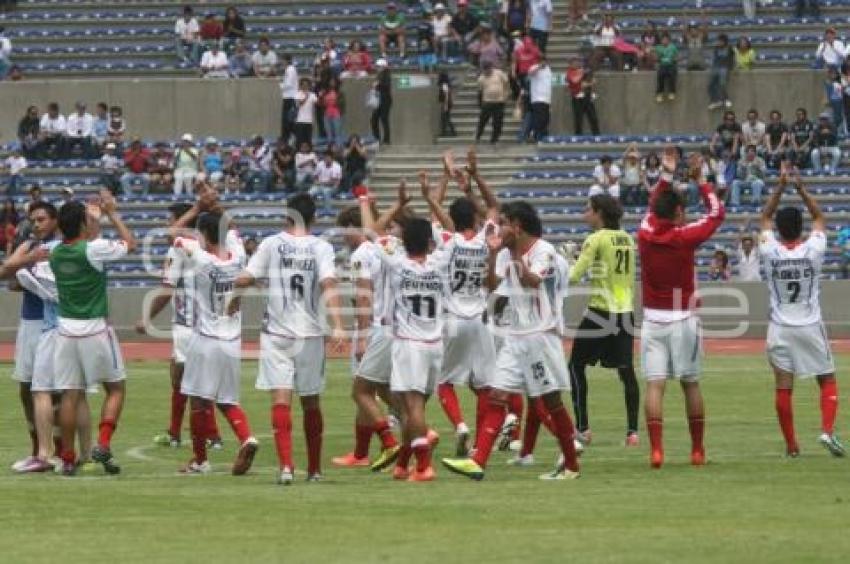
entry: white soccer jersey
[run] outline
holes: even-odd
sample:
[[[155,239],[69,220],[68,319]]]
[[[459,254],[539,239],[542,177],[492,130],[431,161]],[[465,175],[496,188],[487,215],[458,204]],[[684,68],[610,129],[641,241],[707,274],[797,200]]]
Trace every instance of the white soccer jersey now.
[[[389,254],[383,246],[381,256],[390,276],[390,293],[392,297],[393,327],[395,336],[407,340],[427,342],[438,342],[442,337],[444,318],[443,309],[446,292],[445,273],[446,264],[441,253],[430,254],[423,263],[409,258],[400,247]]]
[[[795,246],[787,246],[777,240],[772,231],[763,231],[761,235],[759,249],[770,294],[771,306],[771,321],[782,325],[803,326],[822,322],[819,299],[821,270],[827,244],[826,235],[821,231],[813,231],[805,241]]]
[[[508,333],[522,335],[558,329],[561,306],[558,299],[558,283],[557,254],[553,246],[539,238],[520,258],[529,270],[541,278],[541,282],[538,288],[525,288],[521,285],[517,268],[508,249],[504,249],[497,255],[496,266],[496,275],[504,281],[499,293],[508,297],[511,305]]]
[[[185,275],[192,278],[192,297],[195,316],[194,323],[195,332],[207,337],[223,340],[235,340],[241,337],[241,312],[237,310],[234,314],[228,315],[228,309],[234,295],[234,284],[243,267],[244,260],[238,254],[228,250],[228,257],[223,259],[203,250],[197,240],[178,238],[175,242],[175,262]]]
[[[247,270],[255,279],[267,279],[269,283],[263,326],[263,331],[268,334],[285,337],[322,337],[326,332],[322,305],[320,283],[336,277],[334,262],[335,254],[332,246],[326,241],[311,235],[297,236],[282,232],[263,240],[248,263]]]
[[[400,242],[396,237],[380,237],[376,242],[366,241],[359,246],[350,257],[351,275],[353,280],[369,280],[372,285],[372,301],[373,325],[389,324],[391,312],[388,307],[392,300],[389,294],[390,286],[388,278],[389,274],[381,259],[382,247],[390,252],[394,252],[400,248]]]
[[[439,252],[445,255],[444,259],[447,264],[448,292],[446,299],[446,308],[448,312],[459,317],[467,318],[480,317],[486,308],[486,293],[483,285],[487,275],[487,262],[489,251],[486,241],[485,230],[481,231],[469,238],[462,234],[445,232]]]

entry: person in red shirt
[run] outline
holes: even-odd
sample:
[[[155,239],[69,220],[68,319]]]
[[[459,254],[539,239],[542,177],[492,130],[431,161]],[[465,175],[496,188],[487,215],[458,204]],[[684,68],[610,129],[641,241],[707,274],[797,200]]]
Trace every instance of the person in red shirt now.
[[[537,45],[531,37],[526,35],[513,52],[512,87],[515,99],[521,90],[528,91],[528,83],[527,76],[530,69],[541,61],[542,54]]]
[[[202,41],[208,45],[211,42],[219,42],[223,36],[224,32],[222,24],[221,24],[213,13],[207,13],[200,27],[199,34]]]
[[[694,269],[696,249],[711,237],[724,221],[725,210],[722,202],[715,193],[713,185],[704,179],[702,155],[695,153],[689,157],[689,178],[698,185],[707,213],[697,221],[686,223],[684,195],[673,187],[673,177],[677,163],[677,149],[668,146],[662,159],[663,173],[651,196],[649,207],[638,232],[638,246],[642,270],[642,299],[644,308],[641,335],[641,352],[644,376],[647,381],[645,410],[651,450],[650,463],[653,468],[660,468],[664,460],[662,437],[662,419],[664,391],[668,379],[680,380],[683,390],[692,444],[691,464],[702,465],[706,462],[703,443],[704,425],[703,400],[699,385],[701,366],[701,335]]]
[[[360,41],[355,39],[350,44],[349,49],[343,58],[343,71],[340,76],[342,78],[363,78],[372,72],[372,62],[368,52],[364,50]]]
[[[567,87],[570,95],[573,115],[575,135],[583,135],[583,126],[584,118],[587,117],[593,135],[600,135],[600,129],[594,100],[596,95],[594,91],[595,81],[591,72],[583,67],[579,57],[571,57],[566,74]]]
[[[151,155],[148,149],[143,147],[140,140],[137,138],[132,141],[130,146],[124,155],[124,161],[127,171],[121,177],[122,190],[124,194],[129,194],[133,189],[133,184],[138,184],[143,195],[147,195],[149,191],[150,181],[149,170],[151,166]]]

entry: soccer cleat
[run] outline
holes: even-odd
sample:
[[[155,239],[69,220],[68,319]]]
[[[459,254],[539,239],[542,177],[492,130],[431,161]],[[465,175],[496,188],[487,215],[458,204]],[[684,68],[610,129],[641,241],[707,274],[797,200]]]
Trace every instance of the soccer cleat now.
[[[193,459],[179,470],[181,474],[190,475],[207,475],[212,473],[212,468],[208,460],[200,463]]]
[[[237,454],[237,456],[232,467],[232,474],[238,476],[246,474],[251,467],[258,448],[258,440],[254,437],[249,437],[241,446]]]
[[[469,433],[467,432],[456,433],[456,456],[460,458],[468,456],[469,452]]]
[[[507,451],[512,440],[513,434],[519,425],[519,421],[516,415],[510,412],[506,417],[499,432],[498,446],[497,447],[499,451]]]
[[[702,466],[706,464],[706,458],[704,449],[700,449],[698,450],[693,450],[691,453],[691,465],[696,466]]]
[[[558,467],[552,471],[540,475],[539,479],[544,481],[567,480],[572,480],[580,478],[580,473],[566,469],[565,467]]]
[[[575,439],[579,442],[584,446],[589,446],[592,441],[592,433],[590,429],[586,429],[585,431],[576,431]]]
[[[835,434],[822,433],[818,440],[834,457],[844,457],[846,452],[844,447],[836,436]]]
[[[395,466],[392,473],[393,480],[406,480],[410,477],[410,472],[408,468],[400,466]]]
[[[287,467],[283,467],[280,471],[277,481],[278,484],[283,485],[291,485],[294,480],[294,474],[291,468]]]
[[[365,467],[370,465],[368,457],[357,458],[353,453],[348,453],[342,456],[332,458],[332,464],[336,466],[345,467]]]
[[[450,471],[467,477],[474,480],[479,481],[484,478],[484,471],[482,467],[478,465],[475,461],[469,458],[462,458],[458,459],[444,458],[441,463]]]
[[[432,481],[436,478],[436,474],[432,466],[429,465],[426,469],[420,472],[415,470],[411,472],[407,480],[407,481],[412,482],[425,482]]]
[[[222,450],[224,446],[222,439],[219,437],[215,438],[207,439],[207,444],[208,448],[215,450]]]
[[[317,483],[323,481],[323,477],[321,473],[317,472],[310,474],[307,477],[306,481],[308,482]]]
[[[120,473],[121,469],[117,462],[113,457],[109,448],[98,445],[92,449],[91,457],[93,461],[100,463],[107,474],[115,475]]]
[[[574,439],[574,446],[576,453],[576,455],[580,457],[583,453],[585,449],[585,447],[583,443],[576,439]]]
[[[436,430],[429,428],[426,434],[426,438],[432,450],[436,448],[439,443],[440,439],[440,435]]]
[[[663,451],[658,451],[652,450],[650,457],[650,464],[653,469],[659,469],[663,464],[664,460],[664,456]]]
[[[76,464],[77,468],[77,472],[81,474],[93,474],[97,473],[98,468],[96,463],[90,459],[85,460],[78,460]]]
[[[517,439],[515,439],[510,442],[508,446],[508,450],[512,452],[518,452],[521,450],[522,446],[522,441]]]
[[[161,446],[166,446],[174,448],[179,448],[181,445],[181,440],[179,436],[174,436],[167,432],[155,436],[153,440],[154,444]]]
[[[640,441],[639,440],[639,436],[637,432],[629,432],[627,435],[624,443],[626,447],[635,447],[639,446]]]
[[[517,455],[507,461],[507,464],[513,466],[525,467],[534,465],[534,454],[528,454],[524,456]]]
[[[47,472],[53,470],[53,465],[47,461],[36,458],[31,458],[30,463],[26,465],[19,470],[20,473],[42,473]]]
[[[398,457],[401,448],[399,444],[395,446],[383,449],[376,460],[372,464],[370,468],[372,472],[379,472],[386,468],[395,462]]]
[[[75,463],[67,462],[63,462],[61,466],[60,472],[62,476],[70,477],[75,475],[77,470],[77,466]]]
[[[11,469],[15,472],[19,473],[23,473],[24,471],[23,469],[33,464],[37,457],[29,456],[25,458],[15,462],[11,465]]]

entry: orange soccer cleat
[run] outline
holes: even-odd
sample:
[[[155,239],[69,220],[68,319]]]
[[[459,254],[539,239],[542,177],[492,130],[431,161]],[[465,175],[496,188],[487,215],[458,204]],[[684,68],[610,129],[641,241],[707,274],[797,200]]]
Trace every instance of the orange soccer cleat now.
[[[368,457],[357,458],[353,452],[352,453],[348,453],[342,456],[332,458],[332,464],[341,467],[368,467],[370,463]]]
[[[706,458],[704,449],[698,449],[691,452],[691,464],[694,466],[702,466],[706,464]]]
[[[663,465],[664,459],[664,455],[663,451],[659,450],[652,450],[650,458],[650,464],[653,469],[659,469]]]
[[[411,474],[407,467],[399,466],[395,466],[392,473],[393,480],[407,480],[410,478]]]
[[[425,470],[421,471],[413,471],[408,478],[407,481],[412,482],[423,482],[432,481],[436,478],[436,474],[432,466],[428,466]]]

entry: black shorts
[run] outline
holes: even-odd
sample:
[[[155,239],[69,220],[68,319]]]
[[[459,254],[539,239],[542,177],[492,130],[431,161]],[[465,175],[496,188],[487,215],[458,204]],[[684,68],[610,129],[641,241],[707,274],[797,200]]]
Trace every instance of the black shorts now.
[[[601,310],[589,308],[579,326],[572,347],[570,362],[588,365],[595,365],[600,362],[603,368],[618,368],[633,365],[634,321],[633,312],[621,313],[613,313]]]

